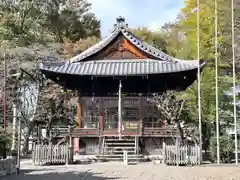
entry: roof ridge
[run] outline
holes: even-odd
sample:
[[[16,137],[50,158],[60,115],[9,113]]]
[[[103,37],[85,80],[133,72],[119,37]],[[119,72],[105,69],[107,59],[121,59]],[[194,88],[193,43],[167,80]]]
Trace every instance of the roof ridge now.
[[[175,61],[183,61],[180,59],[178,59],[165,53],[159,49],[141,39],[134,34],[130,31],[128,29],[128,24],[125,23],[125,18],[124,18],[120,16],[117,20],[117,24],[114,24],[114,29],[109,35],[105,37],[97,43],[81,53],[67,60],[70,63],[78,62],[100,51],[115,39],[119,34],[120,33],[132,44],[144,52],[153,57],[157,60],[174,62]]]
[[[153,59],[106,59],[102,60],[96,60],[98,61],[94,60],[82,62],[80,63],[95,63],[110,62],[120,62],[118,63],[125,62],[137,62],[135,63],[139,62],[143,63],[154,62],[160,62],[160,61]],[[165,62],[164,60],[163,62]],[[168,62],[167,60],[166,62]]]
[[[158,49],[152,45],[146,42],[145,41],[138,37],[130,31],[129,31],[125,28],[121,30],[122,34],[133,44],[145,52],[155,57],[160,60],[163,60],[170,61],[174,60],[174,57],[171,56]],[[136,41],[140,41],[140,43],[138,42]]]
[[[72,62],[76,62],[80,61],[86,57],[88,57],[94,54],[99,51],[107,45],[119,34],[120,30],[121,29],[115,29],[111,34],[103,38],[98,42],[89,48],[77,55],[67,60],[68,61],[72,63]]]

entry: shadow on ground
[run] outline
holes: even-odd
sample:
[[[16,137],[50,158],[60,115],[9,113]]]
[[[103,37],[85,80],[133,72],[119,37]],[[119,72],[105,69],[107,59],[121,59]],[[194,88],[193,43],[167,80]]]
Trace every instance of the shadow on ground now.
[[[81,172],[76,171],[60,172],[52,172],[51,169],[46,170],[48,171],[36,170],[32,169],[30,170],[23,170],[17,175],[13,175],[2,177],[0,177],[1,180],[113,180],[120,179],[117,177],[104,177],[103,174],[97,173],[87,172],[89,171]]]

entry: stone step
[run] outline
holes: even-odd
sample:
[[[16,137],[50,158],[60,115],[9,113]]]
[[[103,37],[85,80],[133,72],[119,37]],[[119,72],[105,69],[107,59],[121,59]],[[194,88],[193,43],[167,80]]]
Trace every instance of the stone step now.
[[[123,156],[123,153],[115,153],[107,152],[102,153],[105,155],[110,155],[119,156]],[[127,155],[129,156],[133,155],[134,157],[135,153],[132,153]]]
[[[136,165],[140,162],[138,161],[132,161],[128,162],[128,165]]]
[[[106,143],[108,141],[118,142],[121,141],[119,142],[124,141],[128,141],[135,142],[135,139],[111,139],[105,138]]]
[[[121,156],[102,156],[97,158],[99,158],[99,159],[114,160],[123,160],[123,157]],[[128,157],[128,160],[132,160],[130,161],[135,160],[146,160],[146,158],[142,157]]]
[[[109,157],[105,158],[107,157],[103,157],[98,159],[101,161],[123,161],[123,158],[115,157]],[[128,159],[128,161],[134,161],[137,159]],[[141,161],[143,160],[138,160]]]
[[[109,145],[131,145],[135,146],[135,143],[129,142],[107,142],[104,144]]]
[[[110,154],[108,153],[115,154],[123,154],[123,151],[106,151],[103,153],[107,153]],[[136,152],[135,151],[131,151],[129,152],[128,150],[128,154],[136,154]]]
[[[102,155],[100,156],[99,154],[98,158],[99,160],[108,161],[123,161],[124,157],[123,159],[123,156],[114,156],[106,155]],[[132,163],[147,161],[148,159],[141,155],[137,155],[139,156],[132,157],[128,157],[128,162],[134,162]]]
[[[112,150],[108,152],[112,153],[121,153],[121,154],[125,151],[121,150]],[[130,150],[132,151],[128,150],[126,151],[129,153],[135,153],[135,150]],[[107,152],[109,151],[105,151]]]
[[[135,147],[129,147],[125,146],[124,148],[124,146],[120,146],[119,148],[119,146],[115,146],[109,147],[105,146],[104,149],[125,149],[123,150],[131,149],[135,149]]]
[[[122,151],[105,151],[102,153],[107,154],[116,154],[123,155],[124,152]],[[136,152],[134,151],[128,151],[128,154],[131,155],[136,154]]]
[[[123,154],[106,154],[102,155],[98,155],[98,156],[111,157],[123,157]],[[136,157],[134,158],[139,157],[145,157],[142,155],[132,154],[128,154],[128,157],[132,158]]]

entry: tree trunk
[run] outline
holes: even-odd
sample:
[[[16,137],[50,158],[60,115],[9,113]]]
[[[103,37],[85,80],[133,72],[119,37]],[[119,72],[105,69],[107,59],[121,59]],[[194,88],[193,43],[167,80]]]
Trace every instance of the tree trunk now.
[[[183,130],[180,123],[180,120],[177,120],[176,122],[178,134],[179,134],[180,138],[179,141],[180,139],[180,145],[184,144],[183,143],[184,134],[183,136]]]
[[[32,124],[28,126],[31,126],[29,127],[25,127],[24,130],[24,135],[25,133],[23,144],[23,151],[22,149],[23,153],[22,151],[23,154],[27,154],[29,146],[29,139],[33,129],[33,125]]]
[[[52,117],[49,118],[51,119],[47,122],[46,129],[46,137],[48,145],[52,145]]]

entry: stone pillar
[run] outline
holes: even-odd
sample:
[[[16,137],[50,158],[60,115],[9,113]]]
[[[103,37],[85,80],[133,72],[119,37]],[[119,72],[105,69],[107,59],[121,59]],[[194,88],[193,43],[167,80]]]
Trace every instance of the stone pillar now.
[[[166,144],[163,140],[162,146],[163,152],[163,162],[165,165],[166,161]]]
[[[124,165],[128,165],[128,153],[125,149],[123,152],[123,157]]]
[[[73,149],[72,136],[71,131],[72,131],[70,126],[68,127],[69,135],[69,164],[72,164],[73,162]]]

